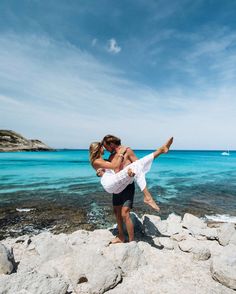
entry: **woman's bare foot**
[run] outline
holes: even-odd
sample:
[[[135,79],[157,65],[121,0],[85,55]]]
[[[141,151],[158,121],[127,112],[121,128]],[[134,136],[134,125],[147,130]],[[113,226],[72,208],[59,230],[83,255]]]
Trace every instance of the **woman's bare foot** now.
[[[151,207],[158,212],[160,211],[160,208],[152,198],[148,199],[145,198],[144,200],[144,204],[145,203]]]
[[[119,238],[118,236],[116,237],[110,241],[110,244],[113,244],[124,243],[125,239],[121,238]]]
[[[127,172],[129,176],[130,177],[134,177],[135,175],[135,174],[130,167]]]
[[[150,193],[147,188],[146,186],[143,191],[142,191],[144,195],[144,203],[145,203],[154,209],[159,212],[160,210],[159,206],[156,203],[153,199],[152,195]]]
[[[155,158],[164,153],[168,153],[169,149],[173,142],[173,137],[171,137],[163,146],[157,149],[154,153],[154,158]]]
[[[163,153],[167,153],[168,152],[170,147],[173,142],[173,137],[172,137],[165,143],[167,144],[164,144],[161,148],[163,151]]]

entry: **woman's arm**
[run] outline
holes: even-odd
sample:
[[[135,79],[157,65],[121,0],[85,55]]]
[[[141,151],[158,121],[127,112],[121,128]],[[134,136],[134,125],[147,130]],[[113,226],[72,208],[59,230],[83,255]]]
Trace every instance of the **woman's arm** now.
[[[101,158],[97,159],[93,162],[93,167],[97,170],[99,168],[111,169],[114,170],[118,168],[121,164],[124,158],[124,155],[126,151],[126,148],[122,147],[119,151],[119,153],[115,154],[113,159],[112,162],[107,161]]]

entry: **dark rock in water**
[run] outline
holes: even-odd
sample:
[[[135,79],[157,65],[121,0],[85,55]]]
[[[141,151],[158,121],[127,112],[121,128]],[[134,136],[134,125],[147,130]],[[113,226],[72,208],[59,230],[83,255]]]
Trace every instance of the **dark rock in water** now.
[[[0,152],[24,151],[52,151],[53,149],[42,142],[38,140],[32,140],[24,138],[24,137],[17,133],[9,130],[0,130]]]

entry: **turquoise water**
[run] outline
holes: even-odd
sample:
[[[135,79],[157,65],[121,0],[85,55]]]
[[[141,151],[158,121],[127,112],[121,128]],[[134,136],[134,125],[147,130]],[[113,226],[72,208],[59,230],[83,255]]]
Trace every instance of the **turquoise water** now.
[[[0,206],[4,206],[17,205],[21,207],[25,207],[25,202],[34,199],[45,199],[49,198],[55,201],[68,202],[79,202],[86,207],[86,203],[95,203],[97,194],[102,193],[106,196],[106,202],[110,204],[110,196],[105,193],[100,185],[99,181],[89,163],[87,150],[59,150],[55,152],[32,152],[0,153]],[[179,208],[182,212],[190,208],[195,208],[209,214],[227,214],[232,216],[236,216],[236,152],[231,152],[229,156],[222,156],[220,151],[170,151],[169,153],[160,157],[154,161],[151,171],[147,175],[148,186],[158,202],[164,207],[168,207],[177,212]],[[151,151],[143,150],[138,150],[134,152],[139,158],[149,153]],[[137,194],[136,199],[138,204],[142,199],[142,195],[139,192],[137,187]]]

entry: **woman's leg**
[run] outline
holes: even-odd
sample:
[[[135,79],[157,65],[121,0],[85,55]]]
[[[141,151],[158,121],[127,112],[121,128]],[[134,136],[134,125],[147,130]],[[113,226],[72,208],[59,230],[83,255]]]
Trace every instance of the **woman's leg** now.
[[[168,152],[170,147],[173,142],[173,137],[171,137],[163,146],[159,148],[151,155],[146,156],[140,160],[141,165],[142,167],[136,170],[136,174],[135,177],[136,181],[144,195],[144,202],[153,208],[158,211],[160,211],[160,207],[156,204],[146,186],[146,182],[145,175],[150,169],[151,168],[152,160],[159,156],[160,155]]]
[[[144,203],[148,204],[150,206],[154,209],[159,212],[160,210],[159,206],[156,203],[153,199],[150,193],[146,187],[145,188],[142,192],[144,193]]]
[[[144,203],[148,204],[148,205],[154,209],[159,212],[160,210],[159,206],[156,204],[147,188],[146,182],[145,173],[141,171],[136,175],[135,176],[136,181],[137,183],[144,195]]]
[[[170,147],[173,142],[173,137],[171,137],[163,146],[159,148],[154,152],[153,151],[154,159],[160,155],[164,153],[168,153]]]

